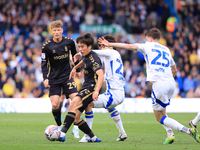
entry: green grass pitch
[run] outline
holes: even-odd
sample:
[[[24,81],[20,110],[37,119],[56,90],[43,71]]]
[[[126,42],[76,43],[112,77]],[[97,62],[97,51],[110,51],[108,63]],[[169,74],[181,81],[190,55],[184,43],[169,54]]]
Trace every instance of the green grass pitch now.
[[[176,138],[175,142],[170,145],[164,145],[162,144],[167,136],[165,131],[161,124],[158,123],[152,113],[121,113],[121,117],[123,122],[124,127],[127,133],[128,137],[125,141],[117,142],[116,140],[118,136],[118,131],[113,121],[108,113],[98,113],[94,114],[93,132],[100,138],[102,139],[102,143],[81,143],[77,142],[81,139],[74,139],[71,133],[71,127],[66,136],[66,141],[63,143],[55,141],[55,142],[48,141],[45,137],[44,132],[45,129],[48,125],[55,124],[51,113],[47,114],[25,114],[9,113],[11,114],[0,113],[0,150],[62,150],[105,150],[126,150],[130,149],[139,150],[178,150],[182,149],[183,150],[196,150],[200,149],[200,143],[198,143],[188,135],[180,132],[174,131]],[[169,113],[168,116],[173,118],[188,127],[189,127],[188,122],[197,115],[194,113]],[[82,138],[83,134],[80,130],[80,135]],[[198,128],[200,131],[200,122]]]

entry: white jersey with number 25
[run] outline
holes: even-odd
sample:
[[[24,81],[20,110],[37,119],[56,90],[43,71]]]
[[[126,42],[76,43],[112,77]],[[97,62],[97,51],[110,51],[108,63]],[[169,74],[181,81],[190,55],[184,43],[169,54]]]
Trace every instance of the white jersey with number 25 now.
[[[171,70],[171,66],[175,65],[175,63],[171,55],[170,51],[167,47],[160,44],[156,42],[147,42],[143,44],[141,44],[137,43],[138,49],[138,51],[142,52],[146,61],[147,77],[147,81],[151,81],[164,80],[164,81],[169,80],[174,80],[173,75]]]
[[[112,89],[120,90],[124,90],[125,81],[123,71],[123,65],[120,54],[115,50],[111,49],[107,49],[105,50],[93,50],[97,55],[104,56],[105,72],[105,77],[107,84],[107,90]]]

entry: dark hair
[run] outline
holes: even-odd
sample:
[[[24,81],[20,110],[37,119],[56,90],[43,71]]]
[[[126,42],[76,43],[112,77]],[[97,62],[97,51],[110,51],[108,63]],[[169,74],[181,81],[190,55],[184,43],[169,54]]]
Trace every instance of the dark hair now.
[[[87,33],[82,35],[81,35],[77,37],[76,42],[78,43],[82,43],[87,45],[88,46],[92,45],[92,47],[94,43],[94,39],[91,33]]]
[[[115,37],[111,35],[104,35],[106,36],[101,36],[104,37],[108,42],[115,43],[116,43]],[[101,47],[101,44],[99,44],[97,45]]]
[[[159,40],[161,36],[161,34],[160,30],[156,28],[153,28],[151,29],[145,33],[145,37],[146,36],[153,38],[155,40]]]
[[[116,41],[114,36],[110,35],[106,35],[104,36],[103,36],[108,42],[115,43]]]

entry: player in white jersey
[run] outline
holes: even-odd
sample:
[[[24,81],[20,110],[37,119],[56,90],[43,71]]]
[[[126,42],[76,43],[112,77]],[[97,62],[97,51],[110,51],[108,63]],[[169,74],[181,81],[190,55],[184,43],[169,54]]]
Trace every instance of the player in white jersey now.
[[[197,116],[192,120],[189,122],[189,125],[197,130],[197,126],[196,128],[198,122],[200,121],[200,112],[198,112]]]
[[[110,47],[116,47],[125,49],[129,50],[133,50],[142,52],[145,58],[147,71],[147,81],[151,83],[152,87],[152,103],[154,114],[158,122],[159,122],[163,125],[166,130],[168,134],[168,136],[166,140],[163,144],[170,144],[174,142],[175,138],[174,134],[172,130],[173,129],[179,131],[184,132],[190,135],[198,142],[200,142],[200,138],[195,129],[196,128],[190,128],[190,129],[181,124],[175,120],[167,116],[166,111],[166,106],[170,104],[170,99],[175,89],[175,82],[173,77],[175,76],[177,71],[175,63],[171,55],[170,51],[167,47],[162,45],[158,42],[160,38],[161,34],[158,28],[153,28],[146,32],[145,34],[147,41],[146,43],[142,44],[137,43],[135,44],[115,43],[111,43],[106,40],[103,38],[99,38],[99,44]]]
[[[125,81],[123,71],[123,65],[120,54],[115,50],[111,47],[107,47],[103,46],[100,45],[102,49],[103,50],[92,50],[99,55],[104,57],[104,61],[105,69],[104,79],[106,80],[107,85],[106,92],[102,94],[100,94],[97,101],[95,101],[91,102],[85,110],[85,120],[90,128],[92,128],[93,118],[93,113],[92,108],[104,108],[108,110],[117,127],[119,130],[119,136],[116,141],[123,141],[127,138],[127,134],[124,130],[120,115],[119,114],[115,107],[120,104],[124,101],[125,95],[124,89]],[[115,38],[111,35],[107,35],[103,37],[111,42],[115,42]],[[87,142],[88,135],[84,135],[82,139],[78,142]],[[76,61],[76,60],[81,58],[82,57],[78,54],[74,56],[74,60]]]

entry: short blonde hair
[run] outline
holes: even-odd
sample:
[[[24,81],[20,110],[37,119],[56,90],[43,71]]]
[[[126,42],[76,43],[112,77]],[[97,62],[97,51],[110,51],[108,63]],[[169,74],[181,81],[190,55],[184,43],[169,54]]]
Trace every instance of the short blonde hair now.
[[[63,28],[63,22],[60,20],[55,20],[57,21],[53,21],[51,24],[51,29],[56,28]]]

